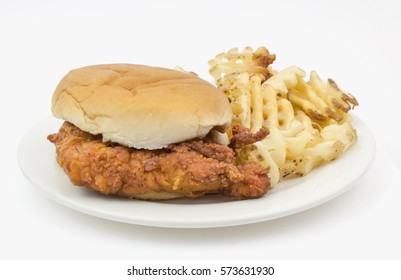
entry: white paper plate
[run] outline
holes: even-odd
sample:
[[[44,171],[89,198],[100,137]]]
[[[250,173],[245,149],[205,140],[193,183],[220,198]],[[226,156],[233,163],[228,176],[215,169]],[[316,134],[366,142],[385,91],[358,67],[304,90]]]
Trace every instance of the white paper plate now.
[[[115,197],[107,197],[81,187],[72,186],[68,178],[56,162],[54,145],[46,139],[47,135],[58,131],[62,121],[50,117],[41,121],[27,132],[20,144],[18,154],[19,164],[24,174],[33,184],[37,188],[50,198],[66,206],[84,213],[106,219],[127,223],[160,227],[193,228],[219,227],[246,224],[274,219],[300,212],[328,201],[348,190],[355,182],[369,167],[374,157],[375,151],[374,138],[362,121],[355,117],[353,125],[357,129],[358,137],[357,143],[338,159],[326,165],[316,169],[303,178],[291,179],[286,179],[262,198],[242,201],[233,201],[218,195],[212,195],[197,199],[181,199],[164,202],[154,202],[133,200]]]

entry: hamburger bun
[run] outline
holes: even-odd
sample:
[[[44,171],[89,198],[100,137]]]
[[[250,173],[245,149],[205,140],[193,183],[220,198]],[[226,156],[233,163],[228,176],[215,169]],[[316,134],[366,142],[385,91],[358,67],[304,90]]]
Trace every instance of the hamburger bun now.
[[[84,67],[70,71],[59,83],[52,97],[52,112],[55,117],[68,121],[82,130],[95,135],[101,134],[104,141],[111,141],[122,145],[139,149],[160,149],[172,144],[195,138],[201,138],[207,135],[213,129],[224,133],[230,124],[232,116],[230,104],[224,94],[212,85],[193,74],[163,68],[130,64],[105,64]]]

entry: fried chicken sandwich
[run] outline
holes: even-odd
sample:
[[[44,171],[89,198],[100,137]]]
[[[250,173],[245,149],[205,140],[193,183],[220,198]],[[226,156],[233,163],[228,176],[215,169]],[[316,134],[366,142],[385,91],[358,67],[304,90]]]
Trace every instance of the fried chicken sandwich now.
[[[230,145],[226,135],[232,116],[231,108],[226,96],[212,85],[191,73],[156,67],[128,64],[110,64],[89,66],[70,71],[60,82],[52,96],[52,112],[55,117],[65,120],[58,132],[48,136],[49,141],[55,145],[57,162],[63,169],[74,185],[83,186],[103,194],[150,200],[161,200],[182,197],[199,197],[205,194],[218,193],[239,199],[260,197],[266,193],[270,184],[266,169],[256,163],[236,164],[235,153],[239,146],[262,140],[269,133],[263,130],[253,134],[241,127],[234,128]]]

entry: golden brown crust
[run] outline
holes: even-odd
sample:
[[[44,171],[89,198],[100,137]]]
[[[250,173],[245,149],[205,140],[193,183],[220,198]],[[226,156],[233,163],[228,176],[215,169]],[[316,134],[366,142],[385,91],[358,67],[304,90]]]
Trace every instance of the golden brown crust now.
[[[149,150],[129,148],[113,143],[104,143],[98,137],[83,131],[66,121],[57,133],[49,135],[48,139],[56,145],[57,160],[68,176],[73,184],[87,187],[103,194],[151,200],[171,199],[183,196],[190,197],[198,197],[208,193],[220,192],[239,199],[260,197],[267,192],[269,185],[267,171],[258,164],[254,163],[241,166],[235,165],[233,150],[226,146],[200,140],[194,140],[170,145],[167,149]]]

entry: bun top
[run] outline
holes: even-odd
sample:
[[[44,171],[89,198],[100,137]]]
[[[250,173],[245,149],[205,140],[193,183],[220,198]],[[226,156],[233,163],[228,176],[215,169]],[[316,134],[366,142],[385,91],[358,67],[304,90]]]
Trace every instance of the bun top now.
[[[157,149],[165,147],[170,144],[204,136],[214,128],[223,133],[228,127],[232,116],[231,108],[226,97],[214,86],[192,74],[164,68],[130,64],[110,64],[89,66],[70,71],[60,82],[55,91],[52,98],[52,112],[55,117],[63,119],[92,134],[102,134],[104,141],[112,141],[130,147],[148,149]]]

